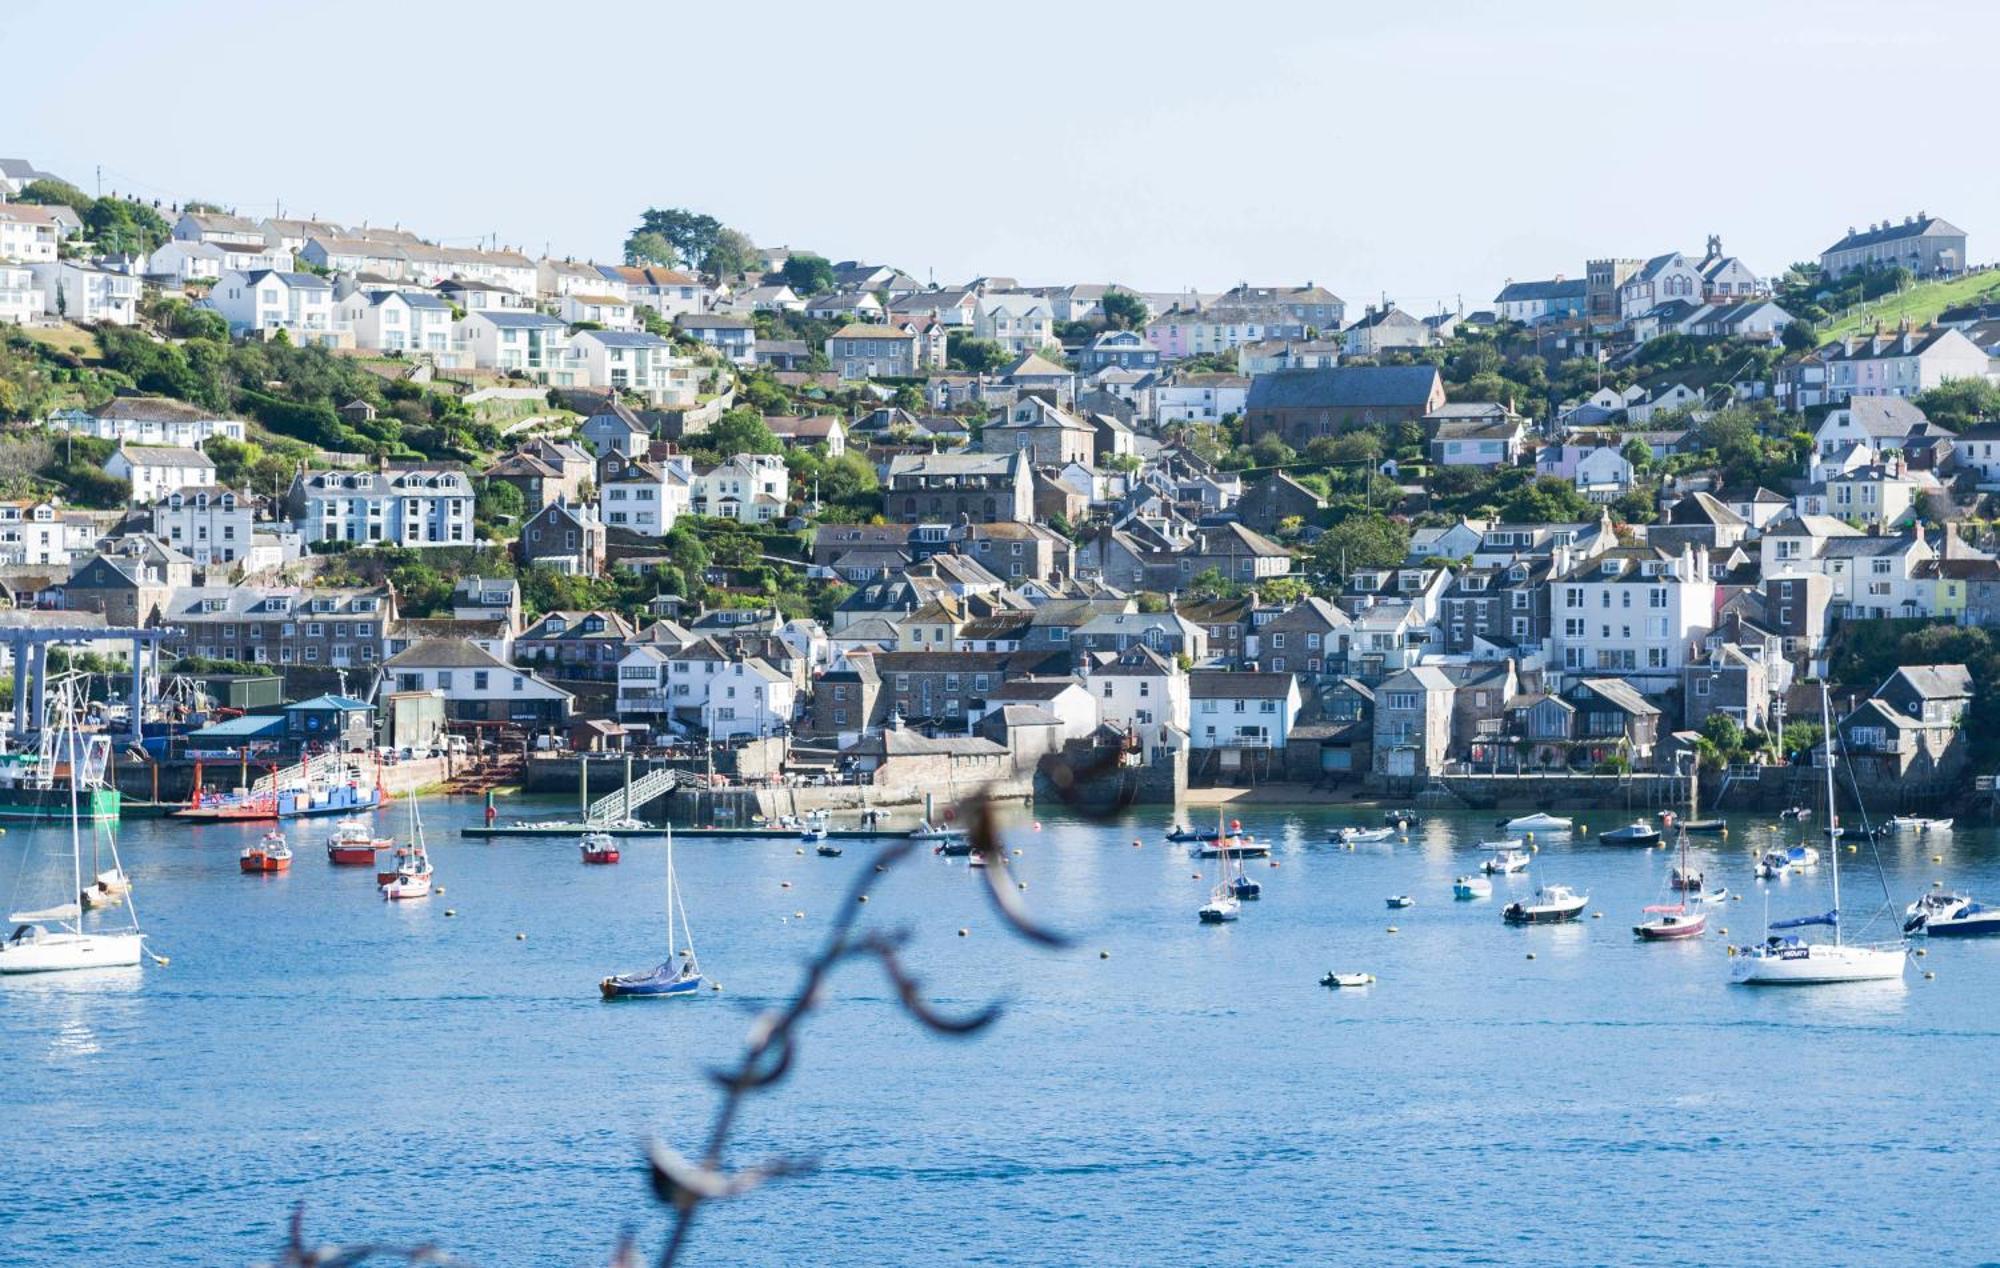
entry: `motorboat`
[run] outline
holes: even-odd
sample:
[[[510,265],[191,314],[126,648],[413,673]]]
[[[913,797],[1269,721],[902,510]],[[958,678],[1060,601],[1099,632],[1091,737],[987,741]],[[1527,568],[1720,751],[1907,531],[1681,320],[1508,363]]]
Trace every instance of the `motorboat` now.
[[[936,852],[948,855],[959,855],[970,852],[970,843],[965,829],[948,825],[933,825],[927,819],[909,833],[911,840],[933,844]]]
[[[1370,973],[1351,973],[1329,972],[1320,979],[1321,986],[1332,988],[1355,988],[1368,986],[1376,983],[1376,978]]]
[[[1405,832],[1421,825],[1424,819],[1411,808],[1398,808],[1383,812],[1383,824]]]
[[[657,967],[647,972],[607,976],[599,982],[600,993],[605,1000],[628,998],[693,998],[700,992],[703,979],[679,890],[673,859],[672,829],[670,824],[666,832],[666,888],[665,903],[668,919],[667,956]]]
[[[2000,908],[1989,907],[1962,893],[1929,893],[1909,905],[1904,931],[1908,933],[1923,933],[1931,937],[1969,936],[1989,936],[2000,934]]]
[[[1933,818],[1897,815],[1887,820],[1885,826],[1896,831],[1912,831],[1921,833],[1951,831],[1954,822],[1953,818]]]
[[[1453,883],[1453,897],[1459,900],[1470,900],[1492,897],[1492,883],[1486,876],[1475,874],[1458,876]]]
[[[1375,843],[1393,840],[1397,834],[1396,829],[1387,827],[1369,829],[1352,826],[1329,829],[1329,839],[1335,843],[1350,844]]]
[[[1783,875],[1788,872],[1809,870],[1816,867],[1820,861],[1820,854],[1816,847],[1805,845],[1778,847],[1766,850],[1761,856],[1755,870],[1758,877],[1768,879]]]
[[[1415,901],[1413,896],[1406,894],[1388,896],[1386,900],[1387,907],[1391,909],[1399,909],[1412,907]]]
[[[1790,821],[1805,821],[1810,819],[1812,812],[1810,807],[1800,806],[1793,806],[1781,810],[1779,816],[1781,820]]]
[[[1542,812],[1518,817],[1505,821],[1502,825],[1507,832],[1567,832],[1572,830],[1574,824],[1571,819]]]
[[[130,880],[121,868],[116,867],[97,872],[93,879],[81,890],[79,897],[82,908],[89,910],[112,907],[124,900],[131,888]]]
[[[1599,834],[1598,839],[1601,844],[1624,846],[1655,846],[1662,840],[1662,834],[1659,829],[1642,820],[1635,820],[1626,826]]]
[[[379,851],[391,847],[392,843],[389,838],[376,838],[369,823],[359,818],[347,818],[337,823],[326,844],[328,863],[335,865],[373,865]]]
[[[1713,904],[1721,904],[1727,902],[1730,898],[1729,891],[1725,888],[1719,888],[1712,890],[1705,890],[1689,895],[1690,903]]]
[[[1512,874],[1525,872],[1531,864],[1532,855],[1517,846],[1504,846],[1481,862],[1481,871],[1489,875],[1498,874]]]
[[[293,854],[282,832],[272,831],[265,834],[257,844],[244,848],[239,855],[239,867],[242,872],[252,874],[274,873],[288,870],[292,862]]]
[[[579,846],[582,862],[588,865],[606,865],[619,863],[621,855],[617,839],[607,833],[595,832],[586,834],[581,838]]]
[[[800,828],[800,841],[806,844],[815,844],[825,841],[828,835],[827,819],[823,812],[815,812],[807,816]]]
[[[842,847],[823,841],[815,847],[815,853],[820,857],[832,858],[839,857],[844,853]]]
[[[1688,892],[1700,892],[1704,886],[1704,873],[1698,869],[1689,868],[1682,864],[1673,869],[1670,879],[1670,884],[1673,889]]]
[[[1515,901],[1503,908],[1503,921],[1512,924],[1544,924],[1569,922],[1578,918],[1589,901],[1588,895],[1579,895],[1565,885],[1547,885],[1540,888],[1533,897]]]
[[[1218,833],[1212,837],[1197,838],[1194,854],[1200,858],[1234,858],[1267,856],[1270,851],[1269,845],[1242,831],[1240,820],[1230,820],[1227,832],[1221,831],[1220,812],[1218,818]]]
[[[1261,898],[1261,884],[1244,875],[1238,875],[1231,883],[1231,891],[1236,898],[1241,901],[1257,900]]]
[[[1176,825],[1166,833],[1164,839],[1170,843],[1184,843],[1200,841],[1212,841],[1219,838],[1220,833],[1207,833],[1183,826]]]
[[[1726,819],[1695,819],[1680,822],[1679,827],[1686,833],[1697,835],[1717,835],[1727,831]]]

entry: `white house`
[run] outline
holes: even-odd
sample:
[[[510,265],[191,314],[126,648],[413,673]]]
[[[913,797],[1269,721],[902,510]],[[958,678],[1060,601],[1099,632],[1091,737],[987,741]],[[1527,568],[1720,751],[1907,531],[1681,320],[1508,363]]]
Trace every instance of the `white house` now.
[[[1682,667],[1691,659],[1701,636],[1713,626],[1716,584],[1709,574],[1707,552],[1685,546],[1678,555],[1657,547],[1617,547],[1569,568],[1550,581],[1552,665],[1566,673],[1620,675],[1650,694],[1678,684]]]
[[[121,443],[104,465],[105,473],[132,483],[131,502],[149,506],[163,496],[180,489],[214,484],[215,463],[205,454],[192,448],[158,448],[128,445]]]
[[[670,649],[647,643],[642,643],[632,647],[619,662],[615,704],[616,715],[622,721],[630,722],[662,719],[671,712]]]
[[[1956,435],[1952,441],[1955,464],[1960,468],[1975,471],[1982,485],[2000,482],[2000,423],[1979,423]]]
[[[1141,644],[1126,650],[1113,662],[1087,670],[1086,685],[1097,701],[1099,716],[1103,724],[1132,731],[1149,757],[1163,746],[1174,747],[1185,743],[1191,720],[1189,677],[1173,660]]]
[[[639,329],[639,323],[633,303],[629,299],[614,295],[582,292],[571,292],[561,297],[558,306],[558,315],[569,324],[591,323],[611,331],[631,331]]]
[[[676,329],[682,334],[715,348],[736,364],[748,366],[755,363],[756,330],[750,319],[736,316],[697,313],[680,315],[675,321]]]
[[[295,260],[290,252],[261,243],[251,245],[235,242],[210,242],[170,239],[148,257],[144,271],[150,275],[170,277],[180,281],[218,281],[226,272],[248,273],[261,270],[291,271]]]
[[[1585,453],[1576,461],[1574,483],[1579,492],[1591,501],[1602,503],[1614,501],[1632,487],[1633,465],[1619,450],[1608,446],[1600,446]]]
[[[793,721],[797,703],[797,689],[793,680],[757,657],[732,656],[710,638],[701,638],[669,655],[668,716],[684,723],[698,726],[716,739],[770,734]]]
[[[1246,404],[1250,381],[1246,376],[1217,373],[1189,375],[1178,375],[1170,382],[1158,384],[1151,392],[1154,419],[1161,424],[1196,421],[1217,422],[1230,415],[1241,416]]]
[[[266,337],[282,329],[297,343],[326,342],[335,330],[332,284],[322,277],[306,273],[261,269],[248,272],[225,271],[213,286],[206,303],[226,318],[233,334],[257,333]]]
[[[51,428],[104,439],[161,447],[196,448],[216,437],[242,442],[247,435],[243,420],[222,417],[171,398],[148,396],[115,396],[93,414],[78,410],[57,411],[46,420]]]
[[[221,244],[225,243],[253,247],[263,247],[267,241],[265,231],[257,221],[246,217],[221,213],[182,212],[170,232],[174,240]]]
[[[692,406],[697,401],[697,380],[692,361],[675,353],[671,342],[655,334],[633,331],[583,330],[571,337],[571,355],[580,365],[584,385],[639,394],[655,405],[681,407]]]
[[[1284,749],[1302,705],[1296,678],[1292,673],[1240,672],[1197,670],[1188,675],[1191,707],[1190,744],[1195,749]]]
[[[545,258],[537,262],[536,293],[544,299],[558,301],[575,294],[594,295],[612,297],[629,304],[631,300],[630,290],[624,279],[592,263]]]
[[[79,554],[73,543],[60,505],[54,501],[11,500],[0,503],[0,564],[23,565],[69,565]]]
[[[1054,342],[1052,308],[1044,298],[1030,294],[988,293],[980,296],[974,318],[974,336],[998,343],[1010,353],[1034,352]]]
[[[438,358],[448,358],[452,352],[453,321],[451,308],[443,299],[427,291],[371,290],[352,292],[336,304],[336,320],[340,328],[352,332],[354,347],[364,350],[408,354],[423,353]]]
[[[53,212],[47,207],[30,204],[0,203],[0,259],[20,263],[48,263],[57,259],[61,228]]]
[[[534,672],[506,663],[470,640],[434,638],[417,642],[382,663],[383,682],[395,691],[440,691],[444,696],[447,719],[454,722],[507,722],[533,730],[565,725],[574,703],[570,693],[541,679]]]
[[[253,503],[249,494],[208,485],[181,487],[153,501],[151,509],[153,535],[192,558],[197,565],[230,564],[247,558],[252,547]]]
[[[33,269],[26,265],[0,263],[0,325],[8,324],[21,325],[40,318],[46,308],[46,297],[36,282]]]
[[[465,472],[453,463],[386,464],[375,470],[300,471],[287,494],[287,511],[306,542],[388,543],[417,549],[473,543],[473,487]]]
[[[517,372],[543,383],[566,383],[571,376],[567,362],[569,342],[565,324],[558,318],[530,311],[492,309],[470,312],[454,324],[454,342],[477,368],[509,373]]]
[[[72,322],[130,325],[135,322],[140,283],[137,277],[100,268],[75,259],[67,259],[49,263],[36,263],[32,267],[36,285],[44,295],[44,312],[63,317]]]
[[[789,499],[789,472],[783,460],[773,455],[738,454],[707,471],[696,473],[691,493],[691,510],[693,514],[733,519],[745,523],[769,522],[782,516]]]
[[[650,537],[664,536],[690,507],[692,480],[686,457],[678,455],[658,461],[612,453],[601,464],[597,508],[598,517],[605,525]]]
[[[664,318],[671,320],[686,314],[700,314],[711,296],[698,277],[680,271],[650,266],[599,266],[599,270],[608,278],[624,286],[634,304],[650,308]]]

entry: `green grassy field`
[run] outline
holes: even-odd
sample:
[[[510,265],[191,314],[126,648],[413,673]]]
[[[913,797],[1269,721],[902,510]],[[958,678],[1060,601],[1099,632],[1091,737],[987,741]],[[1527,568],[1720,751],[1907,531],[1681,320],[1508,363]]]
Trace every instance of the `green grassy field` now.
[[[101,360],[101,351],[94,333],[72,326],[65,325],[53,328],[34,326],[19,327],[17,333],[43,344],[78,357],[86,363],[94,364]]]
[[[1859,306],[1825,329],[1822,336],[1827,340],[1868,332],[1879,321],[1885,328],[1893,328],[1906,318],[1915,326],[1929,322],[1946,308],[2000,296],[2000,271],[1991,271],[1938,282],[1920,282],[1899,293],[1885,296]]]

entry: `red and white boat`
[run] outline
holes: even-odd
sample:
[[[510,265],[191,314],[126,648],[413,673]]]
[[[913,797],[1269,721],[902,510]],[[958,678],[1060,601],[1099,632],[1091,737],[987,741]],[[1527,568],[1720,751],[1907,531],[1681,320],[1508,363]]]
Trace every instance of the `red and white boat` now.
[[[428,898],[432,892],[433,871],[426,849],[415,797],[408,795],[411,808],[411,832],[409,844],[395,850],[397,865],[393,872],[377,874],[379,892],[385,900],[404,900]]]
[[[283,833],[274,831],[265,834],[258,844],[246,848],[240,852],[239,863],[242,872],[257,874],[279,872],[289,869],[293,856]]]
[[[1691,910],[1687,895],[1700,892],[1703,884],[1702,874],[1688,867],[1686,830],[1682,829],[1679,839],[1680,863],[1672,870],[1671,887],[1682,892],[1679,903],[1648,905],[1642,911],[1650,918],[1632,927],[1634,934],[1644,940],[1675,940],[1697,937],[1705,932],[1707,917],[1706,910]]]
[[[590,832],[581,837],[580,848],[582,863],[592,865],[605,865],[619,863],[620,852],[616,839],[604,832]]]
[[[329,863],[336,865],[373,865],[379,851],[390,848],[393,843],[390,838],[374,836],[368,824],[356,817],[340,821],[327,841],[326,850]]]

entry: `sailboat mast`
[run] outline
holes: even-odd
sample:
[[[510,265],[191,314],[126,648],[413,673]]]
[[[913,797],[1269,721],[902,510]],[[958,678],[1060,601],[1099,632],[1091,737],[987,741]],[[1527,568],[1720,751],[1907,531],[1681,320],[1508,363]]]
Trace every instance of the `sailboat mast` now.
[[[70,767],[69,771],[73,876],[72,897],[76,905],[75,928],[78,934],[82,934],[83,888],[81,884],[80,849],[80,810],[78,796],[78,783],[81,776],[76,749],[79,736],[71,697],[66,684],[58,687],[59,697],[61,701],[58,737],[68,736]]]
[[[1833,921],[1834,941],[1837,946],[1841,940],[1840,911],[1840,878],[1839,871],[1840,839],[1835,833],[1838,823],[1834,800],[1835,795],[1834,772],[1835,753],[1834,736],[1830,722],[1830,707],[1826,681],[1821,681],[1821,705],[1824,742],[1826,749],[1826,779],[1828,814],[1828,844],[1832,859]]]
[[[670,961],[676,953],[677,940],[675,936],[674,912],[676,905],[672,828],[670,820],[666,827],[666,848],[667,870],[666,903],[668,922],[668,948]]]

